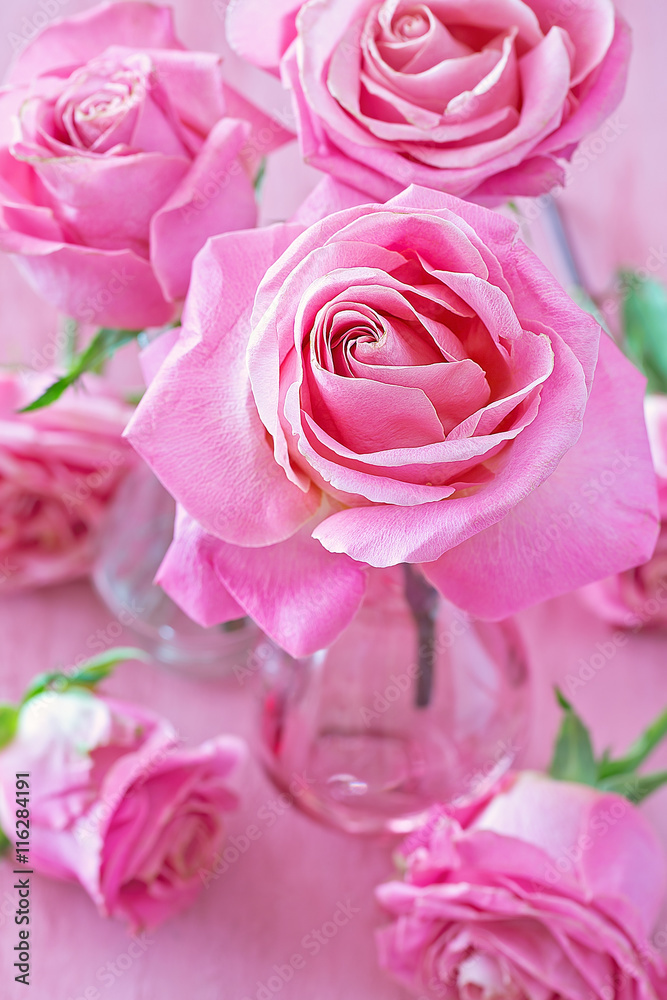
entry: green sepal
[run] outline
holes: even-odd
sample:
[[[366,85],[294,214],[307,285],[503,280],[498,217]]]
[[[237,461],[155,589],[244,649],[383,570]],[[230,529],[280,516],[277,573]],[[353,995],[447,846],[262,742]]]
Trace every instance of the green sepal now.
[[[85,349],[71,358],[68,371],[35,400],[19,412],[29,412],[43,408],[53,403],[86,372],[100,372],[106,362],[122,347],[136,339],[142,331],[102,328],[97,333]]]
[[[0,705],[0,750],[7,746],[13,739],[17,729],[19,713],[17,707],[8,704]]]
[[[107,651],[89,660],[71,672],[55,671],[41,674],[32,681],[23,698],[22,704],[47,691],[62,693],[73,688],[92,689],[109,676],[118,664],[132,660],[148,662],[150,658],[145,651],[131,647],[118,647]]]
[[[662,713],[632,745],[623,757],[613,759],[609,750],[605,750],[601,757],[596,760],[592,746],[590,733],[557,687],[555,691],[559,705],[565,713],[558,738],[550,775],[557,780],[571,781],[595,787],[602,791],[619,794],[637,805],[667,783],[667,771],[638,775],[637,770],[660,744],[667,735],[667,709]]]
[[[145,651],[131,647],[119,647],[107,651],[91,659],[78,668],[76,672],[70,675],[70,686],[89,687],[94,687],[102,681],[111,675],[116,666],[123,662],[134,660],[149,662],[151,658]]]
[[[639,804],[659,789],[667,784],[667,770],[650,774],[619,774],[600,781],[598,787],[603,790],[621,795],[628,799],[634,804]]]
[[[565,713],[558,736],[549,774],[555,779],[593,786],[597,784],[598,772],[589,731],[560,690],[556,687],[555,692],[559,704]]]
[[[11,843],[10,841],[2,829],[0,829],[0,857],[6,855],[9,851],[11,847]]]
[[[598,776],[601,781],[618,776],[633,774],[659,745],[667,735],[667,709],[659,718],[654,721],[629,749],[624,756],[616,760],[610,759],[609,754],[605,753],[598,766]]]

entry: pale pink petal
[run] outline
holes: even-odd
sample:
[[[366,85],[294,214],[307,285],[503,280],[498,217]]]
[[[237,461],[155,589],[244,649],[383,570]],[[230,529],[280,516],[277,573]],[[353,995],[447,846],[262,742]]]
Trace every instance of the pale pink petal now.
[[[152,326],[162,326],[173,318],[173,305],[165,300],[149,263],[129,251],[103,251],[81,246],[34,241],[14,233],[16,239],[5,248],[20,255],[16,260],[18,267],[41,295],[62,312],[83,322],[101,326],[139,330]],[[5,242],[5,233],[0,235],[0,246]]]

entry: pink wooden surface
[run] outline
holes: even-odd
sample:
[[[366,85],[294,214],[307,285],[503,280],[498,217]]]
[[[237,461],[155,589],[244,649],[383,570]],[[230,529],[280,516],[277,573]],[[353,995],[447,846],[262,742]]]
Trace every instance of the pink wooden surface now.
[[[131,941],[121,925],[100,919],[81,889],[34,876],[32,943],[34,947],[31,1000],[232,1000],[279,995],[286,1000],[393,1000],[403,994],[376,969],[372,930],[384,920],[373,899],[373,885],[391,873],[391,843],[351,839],[316,825],[282,802],[253,760],[244,775],[241,809],[230,820],[230,836],[239,838],[252,823],[262,832],[245,854],[203,892],[192,909],[155,932],[138,958],[127,956]],[[26,597],[5,599],[0,608],[0,697],[16,697],[31,674],[57,663],[67,664],[89,650],[89,637],[117,632],[111,617],[83,583]],[[667,703],[667,639],[641,635],[614,654],[577,693],[576,702],[593,725],[599,749],[609,743],[621,748]],[[611,634],[605,625],[592,618],[573,596],[528,611],[521,619],[531,654],[535,676],[533,733],[523,762],[536,766],[545,764],[557,722],[550,685],[577,673]],[[151,666],[123,667],[109,685],[111,692],[150,705],[169,716],[186,739],[198,741],[224,730],[253,738],[253,694],[234,680],[204,684]],[[10,865],[0,864],[0,997],[7,1000],[26,996],[24,988],[12,982],[15,895]],[[341,903],[356,913],[317,954],[313,933],[333,917]],[[294,955],[302,955],[304,965],[279,991],[262,992],[277,967],[286,966]],[[645,807],[667,845],[667,789]],[[667,747],[655,762],[667,767]],[[657,930],[667,931],[667,908]]]

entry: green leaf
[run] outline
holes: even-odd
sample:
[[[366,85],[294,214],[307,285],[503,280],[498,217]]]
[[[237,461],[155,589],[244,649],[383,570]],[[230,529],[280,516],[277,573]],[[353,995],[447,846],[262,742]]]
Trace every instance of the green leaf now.
[[[549,773],[554,779],[595,786],[597,781],[597,766],[594,755],[590,733],[560,690],[556,687],[555,692],[559,704],[565,713],[558,736],[555,750]]]
[[[626,287],[623,303],[623,319],[626,351],[647,376],[649,392],[667,392],[667,291],[660,283],[652,279],[643,279],[632,272],[622,272],[621,277]]]
[[[631,774],[636,771],[667,736],[667,710],[665,710],[646,730],[629,749],[624,756],[615,760],[611,759],[607,756],[600,761],[598,767],[598,776],[601,781],[614,776]]]
[[[47,389],[44,393],[31,403],[19,411],[22,413],[29,412],[44,408],[56,402],[64,393],[77,379],[79,375],[70,376],[68,375],[58,380]]]
[[[53,403],[86,372],[100,372],[106,362],[122,347],[136,339],[142,331],[135,331],[118,329],[102,328],[97,333],[91,342],[83,351],[73,356],[68,371],[52,385],[39,397],[19,412],[28,412],[43,408]]]
[[[16,732],[18,721],[18,709],[12,705],[5,704],[0,706],[0,750],[8,745],[13,739]]]
[[[616,775],[599,782],[598,787],[603,790],[622,795],[635,804],[639,804],[659,789],[667,784],[667,771],[663,771],[645,775],[631,774]]]
[[[8,853],[12,844],[2,829],[0,829],[0,857]]]

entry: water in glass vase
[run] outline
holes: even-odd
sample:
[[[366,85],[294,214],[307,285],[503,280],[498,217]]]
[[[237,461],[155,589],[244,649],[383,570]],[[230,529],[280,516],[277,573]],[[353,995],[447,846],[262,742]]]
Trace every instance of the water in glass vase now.
[[[330,648],[298,661],[276,648],[263,662],[261,699],[261,740],[266,768],[278,786],[294,795],[297,805],[311,815],[352,833],[406,832],[416,827],[434,802],[461,802],[484,793],[512,764],[523,743],[528,715],[528,673],[523,643],[514,622],[476,622],[439,596],[412,567],[370,571],[369,593],[355,620]]]

